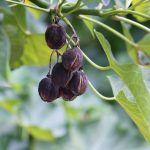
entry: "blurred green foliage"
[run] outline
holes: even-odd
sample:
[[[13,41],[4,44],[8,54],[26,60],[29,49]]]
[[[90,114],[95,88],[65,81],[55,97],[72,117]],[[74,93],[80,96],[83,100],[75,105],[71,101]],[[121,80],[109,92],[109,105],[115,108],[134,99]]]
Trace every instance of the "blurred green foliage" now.
[[[47,74],[48,69],[49,55],[51,51],[46,45],[44,38],[44,34],[46,27],[50,20],[48,14],[42,13],[19,5],[11,8],[9,8],[5,1],[1,0],[0,3],[0,150],[28,150],[32,149],[39,150],[43,149],[46,150],[58,150],[62,149],[67,150],[132,150],[149,150],[150,148],[142,136],[133,122],[132,122],[119,105],[114,102],[105,102],[96,96],[90,89],[82,96],[81,96],[72,102],[65,102],[61,99],[58,100],[51,104],[44,103],[39,97],[37,89],[39,81]],[[108,64],[105,54],[99,44],[94,34],[91,29],[95,27],[99,32],[103,33],[110,42],[114,55],[120,63],[134,62],[137,63],[135,51],[129,51],[130,48],[127,44],[128,51],[126,51],[125,43],[117,37],[109,32],[87,21],[90,31],[86,28],[84,23],[74,15],[69,18],[71,20],[80,38],[81,47],[86,54],[95,62],[104,66]],[[137,40],[142,47],[141,52],[149,52],[149,47],[147,47],[149,40],[149,35],[144,33],[136,27],[128,26],[115,21],[108,18],[96,18],[120,32],[124,31],[124,34],[132,40],[133,39]],[[86,62],[84,62],[84,69],[88,75],[89,79],[94,83],[95,87],[108,96],[112,95],[111,88],[108,80],[105,76],[110,75],[114,75],[113,71],[100,72],[93,68]],[[129,114],[136,111],[137,105],[130,108],[130,104],[133,99],[131,94],[122,80],[115,76],[111,76],[110,78],[114,94],[119,96],[119,102]],[[102,1],[105,5],[105,8],[111,7],[116,3],[118,8],[124,6],[125,1],[110,1],[104,0]],[[146,87],[149,87],[149,70],[141,68],[142,72],[146,80]],[[121,72],[118,65],[116,70],[117,70],[125,80],[127,85],[130,84],[130,79]],[[99,3],[99,1],[94,1],[86,6],[89,8],[95,8]],[[141,123],[142,117],[137,112],[135,113],[138,117],[136,121]],[[143,20],[136,18],[144,24],[149,25],[149,21]],[[136,77],[136,75],[134,69],[129,73]],[[127,95],[127,97],[119,91],[122,89]],[[138,7],[138,11],[148,10]],[[124,66],[120,68],[125,69],[132,66]],[[126,103],[122,102],[122,97],[125,97]],[[128,17],[135,20],[132,15]],[[65,46],[61,51],[61,52],[65,50]],[[148,6],[144,4],[144,8]],[[133,115],[133,121],[135,118]],[[133,65],[138,70],[139,68],[137,68]]]

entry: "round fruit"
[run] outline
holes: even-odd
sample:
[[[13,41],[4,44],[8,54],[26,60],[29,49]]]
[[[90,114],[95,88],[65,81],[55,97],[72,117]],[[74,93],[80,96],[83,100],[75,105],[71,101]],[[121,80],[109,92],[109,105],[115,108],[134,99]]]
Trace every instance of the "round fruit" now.
[[[59,63],[55,64],[55,65],[52,70],[52,80],[54,84],[58,87],[66,87],[70,80],[72,76],[72,73],[68,71],[63,67],[62,63]]]
[[[83,58],[83,56],[79,48],[78,47],[74,47],[74,48],[67,50],[62,56],[62,61],[64,68],[70,71],[74,71],[78,69],[82,66]]]
[[[66,33],[64,29],[61,25],[57,24],[52,24],[50,25],[49,25],[45,33],[45,39],[47,43],[48,46],[52,49],[59,49],[64,46],[64,45],[66,41]]]
[[[78,96],[82,94],[86,91],[88,82],[87,77],[84,72],[80,71],[76,71],[78,72],[75,72],[68,86],[74,95]]]
[[[60,93],[62,97],[65,101],[71,101],[75,99],[77,97],[67,88],[61,88],[60,91]]]
[[[51,102],[59,97],[59,92],[58,88],[56,88],[52,82],[51,78],[49,77],[50,78],[45,78],[40,81],[38,89],[39,94],[42,100],[47,102]]]

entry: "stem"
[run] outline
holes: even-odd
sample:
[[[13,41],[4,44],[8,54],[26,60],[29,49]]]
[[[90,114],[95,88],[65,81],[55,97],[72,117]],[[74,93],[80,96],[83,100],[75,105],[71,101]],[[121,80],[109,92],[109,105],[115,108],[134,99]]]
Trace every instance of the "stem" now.
[[[48,8],[49,4],[45,1],[41,0],[28,0],[40,7],[44,8]]]
[[[110,70],[112,68],[109,66],[103,67],[98,65],[91,60],[81,49],[81,51],[85,59],[94,67],[99,70]]]
[[[129,10],[117,9],[119,10],[115,10],[101,13],[100,12],[101,16],[101,17],[108,16],[118,15],[121,14],[126,14],[124,15],[129,14],[135,15],[148,19],[150,19],[150,16],[143,13],[137,12],[138,11]]]
[[[17,4],[28,7],[34,9],[39,10],[45,12],[49,12],[49,10],[47,9],[42,8],[35,6],[27,4],[26,4],[12,0],[5,0],[5,1],[10,3]]]
[[[72,7],[73,9],[79,7],[82,1],[83,0],[77,0],[76,4]]]
[[[109,66],[104,67],[99,65],[98,65],[91,60],[82,50],[78,47],[81,51],[85,59],[94,67],[99,70],[109,70],[112,68]],[[75,46],[75,43],[71,38],[70,42],[72,42]],[[70,37],[67,33],[67,38],[70,39]]]
[[[76,35],[76,32],[74,28],[70,22],[67,18],[63,18],[63,16],[61,14],[60,16],[67,25],[69,26],[73,33],[74,34]]]
[[[110,11],[110,9],[107,9],[103,11],[101,11],[94,9],[93,9],[82,8],[78,9],[71,13],[78,15],[82,14],[83,15],[89,15],[102,17],[109,16],[117,15],[122,14],[126,14],[124,15],[129,14],[135,15],[148,19],[150,19],[150,16],[136,11],[129,10],[125,10],[121,9],[113,10]],[[39,3],[41,1],[38,1],[38,4],[37,1],[33,1],[33,0],[31,1],[38,6],[41,6],[39,7],[37,7],[32,5],[26,4],[19,2],[17,2],[13,0],[6,0],[4,1],[8,2],[21,5],[31,8],[39,10],[45,12],[49,12],[50,10],[53,14],[55,11],[55,9],[54,8],[50,9],[52,10],[41,8],[40,7],[43,5]],[[61,13],[68,13],[70,10],[71,6],[69,7],[63,6],[65,7],[62,7]],[[47,6],[48,8],[48,5]]]
[[[102,99],[111,101],[117,99],[114,97],[106,97],[99,93],[95,88],[89,80],[88,83],[90,87],[96,95],[100,97]]]
[[[116,20],[123,21],[138,27],[139,28],[145,31],[150,33],[150,29],[147,27],[137,22],[131,20],[124,17],[118,16],[114,16],[114,17]]]
[[[58,6],[59,10],[58,8],[58,13],[61,14],[62,8],[63,3],[65,3],[65,0],[59,0],[61,1],[57,3],[59,3]]]
[[[63,3],[65,3],[66,0],[60,0],[59,8],[60,7],[62,7]]]
[[[73,6],[72,7],[70,10],[71,11],[69,11],[64,15],[63,16],[64,19],[65,17],[79,9],[81,2],[81,0],[78,0],[76,4]]]
[[[60,13],[59,15],[65,23],[69,26],[73,33],[73,36],[76,37],[76,45],[80,46],[79,45],[79,39],[74,28],[70,22],[66,17],[62,17],[64,16]],[[71,37],[71,39],[72,39],[72,38]]]
[[[49,70],[47,76],[50,76],[51,74],[51,67],[52,57],[55,51],[54,49],[50,55],[49,64]]]
[[[12,8],[10,7],[14,7],[18,5],[19,4],[12,4],[8,6],[8,7]]]
[[[109,66],[104,67],[99,65],[98,65],[91,60],[80,48],[81,47],[78,47],[81,51],[84,57],[91,65],[97,69],[102,70],[108,70],[112,68]],[[72,30],[73,30],[73,33],[75,31],[74,28],[70,22],[67,18],[62,18],[65,19],[67,25],[69,25]],[[72,40],[68,34],[67,33],[67,38],[71,39],[70,40],[70,42],[71,42],[75,45],[77,44]]]
[[[85,59],[94,67],[100,70],[108,70],[112,68],[109,66],[103,67],[96,64],[89,58],[88,57],[80,48],[81,47],[78,47],[82,53]],[[88,81],[88,83],[92,90],[101,98],[105,100],[115,100],[115,97],[106,97],[99,93],[94,87],[90,81]],[[75,46],[75,42],[71,39],[69,35],[67,33],[67,37],[71,40],[69,41],[72,42]],[[71,24],[69,21],[68,19],[69,24]]]
[[[79,48],[81,51],[84,57],[91,65],[97,69],[102,70],[108,70],[112,68],[109,66],[105,66],[107,67],[100,66],[93,62],[83,51]],[[65,19],[67,26],[68,24],[73,31],[74,32],[75,31],[74,28],[70,22],[67,18],[62,18]],[[70,41],[71,42],[75,45],[77,44],[72,40],[68,34],[67,33],[67,37]]]
[[[93,22],[99,25],[107,30],[111,32],[126,42],[132,46],[136,48],[137,48],[138,45],[130,40],[126,37],[114,29],[110,27],[107,25],[106,25],[103,23],[91,18],[81,15],[80,14],[80,18]]]

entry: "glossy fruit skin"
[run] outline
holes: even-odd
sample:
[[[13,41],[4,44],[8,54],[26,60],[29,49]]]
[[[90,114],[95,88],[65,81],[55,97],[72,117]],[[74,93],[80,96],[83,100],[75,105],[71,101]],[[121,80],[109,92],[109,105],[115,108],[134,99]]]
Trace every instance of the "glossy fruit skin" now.
[[[46,31],[45,34],[45,39],[47,44],[51,49],[55,49],[56,50],[62,48],[66,42],[66,34],[65,30],[61,25],[57,24],[52,24],[48,26]]]
[[[75,72],[70,82],[69,83],[68,87],[69,87],[73,94],[77,96],[81,95],[85,92],[87,88],[88,82],[86,74],[82,71],[79,71]]]
[[[79,48],[78,47],[74,47],[74,48],[67,50],[62,56],[62,63],[65,69],[71,71],[75,71],[79,69],[82,65],[83,60],[83,56]]]
[[[71,80],[72,74],[72,73],[68,71],[63,67],[62,63],[59,63],[55,64],[55,65],[52,70],[52,74],[51,77],[52,75],[52,80],[55,85],[59,88],[62,87],[66,87],[70,80]]]
[[[60,95],[62,96],[63,100],[68,101],[70,101],[74,100],[77,96],[74,95],[70,90],[71,89],[65,88],[61,88],[60,91]]]
[[[45,78],[44,78],[40,81],[38,89],[39,94],[42,100],[46,102],[51,102],[58,98],[59,96],[59,91],[57,87],[55,86],[54,85],[50,77],[49,78],[47,77]]]

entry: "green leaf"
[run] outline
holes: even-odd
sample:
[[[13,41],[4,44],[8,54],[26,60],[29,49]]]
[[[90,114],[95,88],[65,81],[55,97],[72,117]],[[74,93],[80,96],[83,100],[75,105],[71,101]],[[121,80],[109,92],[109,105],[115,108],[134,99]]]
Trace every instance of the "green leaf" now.
[[[0,107],[1,107],[8,111],[12,113],[16,113],[17,110],[16,109],[20,104],[19,100],[15,100],[8,99],[0,101]]]
[[[147,1],[142,3],[136,7],[135,8],[134,10],[145,14],[150,15],[150,1],[148,0]],[[135,15],[135,17],[137,20],[143,22],[148,20],[144,18],[139,16]],[[142,0],[134,0],[132,1],[133,5],[139,2],[140,1]]]
[[[145,66],[150,67],[150,43],[149,45],[150,39],[150,34],[145,35],[138,43],[139,47],[138,53],[137,51],[137,55],[139,62],[139,64],[143,65],[147,65]]]
[[[39,18],[42,14],[42,12],[36,9],[28,8],[27,8],[32,14],[34,17]],[[25,1],[25,4],[33,5],[33,3],[29,1]]]
[[[50,49],[47,45],[45,41],[45,35],[43,34],[34,33],[29,35],[28,34],[26,41],[26,42],[23,53],[21,57],[21,60],[22,64],[29,65],[43,65],[48,64],[50,55],[52,51],[52,49]],[[59,51],[61,52],[65,50],[66,46],[65,46],[60,50]]]
[[[126,42],[127,48],[127,50],[129,55],[132,59],[134,63],[138,64],[145,65],[148,67],[150,67],[150,47],[149,42],[150,38],[150,34],[146,34],[137,44],[138,44],[138,48],[133,48],[132,46],[127,43]],[[123,31],[125,36],[132,41],[134,41],[130,33],[129,28],[125,23],[121,23],[122,25]]]
[[[129,55],[133,61],[134,63],[138,63],[137,53],[136,49],[131,46],[130,44],[126,43],[127,49],[127,51]],[[130,40],[134,42],[134,38],[133,40],[131,33],[130,35],[129,26],[127,26],[127,24],[122,22],[121,23],[123,30],[125,36]]]
[[[135,103],[134,108],[135,109],[130,109],[134,107],[128,107],[128,112],[130,111],[129,116],[134,120],[140,130],[147,141],[150,142],[150,106],[150,93],[144,81],[143,75],[141,70],[140,66],[133,64],[119,64],[119,63],[115,61],[114,57],[112,55],[109,43],[108,42],[101,33],[97,32],[96,31],[96,35],[102,46],[107,56],[110,63],[112,69],[116,72],[123,82],[128,89],[131,96],[132,97],[124,97],[125,94],[124,90],[121,95],[120,92],[122,91],[121,88],[119,88],[118,93],[116,97],[117,101],[124,107],[122,108],[126,108],[126,104],[130,106],[131,100]],[[141,121],[135,121],[137,118],[141,118],[142,117]]]
[[[147,140],[149,140],[150,138],[150,136],[148,128],[146,124],[147,124],[145,118],[140,110],[140,108],[137,103],[136,100],[132,94],[129,90],[129,89],[119,77],[115,76],[110,76],[109,78],[113,89],[113,93],[114,93],[116,97],[117,95],[117,99],[120,104],[126,111],[137,125],[138,127],[141,131]],[[149,78],[150,70],[148,69],[140,68],[142,72],[142,76],[146,85],[147,89],[149,84],[150,76]],[[150,90],[150,87],[149,89]]]
[[[114,81],[114,78],[110,77],[110,81],[113,88],[113,90],[115,90],[119,88],[117,87],[121,88],[117,91],[119,92],[116,94],[117,101],[124,109],[136,124],[141,132],[143,133],[143,135],[148,142],[150,138],[150,136],[149,131],[145,121],[142,113],[139,111],[137,103],[136,104],[135,99],[133,99],[133,96],[129,97],[129,96],[127,97],[125,93],[126,92],[127,94],[129,91],[127,92],[127,89],[129,88],[126,87],[123,89],[124,84],[122,84],[122,86],[118,83],[119,79],[120,78],[116,78]],[[113,82],[115,81],[116,83]],[[122,89],[123,91],[120,90]]]
[[[52,51],[53,50],[49,49],[45,41],[45,35],[43,34],[35,34],[37,33],[26,34],[26,14],[24,8],[20,6],[16,6],[18,7],[13,8],[13,14],[5,14],[4,21],[3,23],[7,32],[8,35],[11,42],[11,55],[10,62],[11,68],[16,68],[22,65],[43,65],[48,64],[49,60],[50,54]],[[65,50],[66,46],[65,46],[59,51],[61,52]]]
[[[93,31],[94,27],[94,23],[90,21],[88,21],[84,19],[83,20],[83,21],[89,30],[92,35],[93,38],[95,38],[94,32]]]
[[[146,53],[150,56],[150,34],[146,34],[138,43],[138,44],[140,48],[140,50],[141,50]]]
[[[26,21],[26,11],[24,6],[18,5],[12,8],[12,12],[14,13],[14,19],[15,19],[17,24],[22,30],[26,31],[27,26]]]
[[[132,0],[126,0],[126,9],[129,7],[132,2]]]
[[[47,141],[51,141],[55,139],[53,138],[55,138],[53,134],[50,130],[42,128],[37,126],[31,125],[32,126],[27,126],[23,125],[23,128],[27,130],[27,132],[33,136],[33,137],[37,139]]]
[[[9,40],[5,31],[2,27],[1,25],[0,27],[0,76],[1,74],[4,78],[8,78],[9,68],[9,59],[10,45]]]
[[[19,14],[16,16],[18,16],[16,20],[16,18],[15,14],[13,14],[5,12],[3,23],[3,27],[4,26],[10,41],[11,48],[10,63],[11,68],[15,68],[20,66],[21,65],[20,58],[23,52],[25,41],[25,36],[26,36],[23,31],[22,31],[20,27],[22,23],[20,25],[20,21],[21,21],[24,19],[18,20],[20,18],[22,17],[23,18],[25,16],[20,16],[19,18]],[[20,14],[22,14],[21,12]]]
[[[45,41],[45,37],[44,34],[39,34],[33,33],[35,34],[31,34],[27,36],[26,42],[23,53],[21,57],[21,60],[22,64],[31,65],[41,65],[48,64],[49,60],[50,52],[51,54],[52,50],[48,48],[48,47]]]
[[[69,117],[73,119],[77,118],[79,115],[79,111],[80,113],[79,109],[76,108],[71,106],[66,103],[64,103],[64,109],[66,113],[68,116]]]

